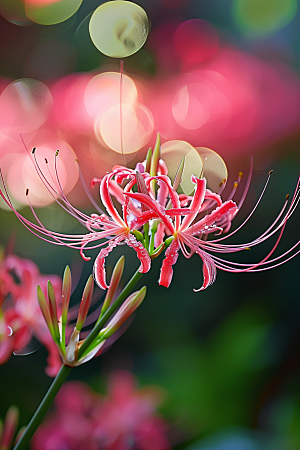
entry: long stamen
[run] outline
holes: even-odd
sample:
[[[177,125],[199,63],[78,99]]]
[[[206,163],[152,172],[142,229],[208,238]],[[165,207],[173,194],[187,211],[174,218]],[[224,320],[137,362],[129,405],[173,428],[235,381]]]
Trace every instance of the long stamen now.
[[[269,182],[272,172],[273,171],[269,172],[268,177],[259,198],[254,207],[250,213],[241,225],[236,229],[229,234],[226,235],[226,236],[210,241],[211,242],[219,242],[233,235],[237,232],[247,223],[250,218],[254,213],[258,206],[265,192]]]

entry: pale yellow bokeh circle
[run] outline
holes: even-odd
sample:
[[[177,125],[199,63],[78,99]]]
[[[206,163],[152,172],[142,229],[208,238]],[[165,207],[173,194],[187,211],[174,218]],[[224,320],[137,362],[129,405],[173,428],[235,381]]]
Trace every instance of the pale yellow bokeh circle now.
[[[196,151],[197,150],[202,160],[203,164],[203,177],[205,177],[207,181],[207,187],[214,192],[218,192],[220,188],[220,184],[227,180],[228,176],[227,168],[225,163],[223,159],[214,151],[208,148],[202,147],[196,147]]]
[[[129,56],[137,52],[144,44],[147,38],[149,30],[149,24],[146,12],[138,5],[129,1],[115,0],[100,5],[94,12],[91,18],[89,26],[89,30],[91,38],[95,46],[104,54],[111,57],[122,58]]]
[[[200,156],[195,148],[187,142],[179,140],[165,142],[161,147],[161,156],[168,168],[168,174],[173,182],[179,166],[183,157],[185,158],[184,168],[182,175],[182,179],[180,186],[185,194],[188,195],[192,194],[194,189],[195,185],[191,180],[192,175],[199,177],[202,171],[203,164]]]

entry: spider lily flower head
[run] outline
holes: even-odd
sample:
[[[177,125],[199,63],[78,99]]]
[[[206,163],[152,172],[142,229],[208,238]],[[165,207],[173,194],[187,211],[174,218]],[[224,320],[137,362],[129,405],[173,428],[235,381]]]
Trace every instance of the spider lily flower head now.
[[[227,167],[221,157],[211,150],[203,148],[195,148],[181,141],[173,141],[160,145],[159,134],[154,149],[149,151],[145,161],[137,164],[135,170],[122,166],[116,166],[101,179],[96,178],[92,179],[92,186],[100,183],[100,197],[106,212],[102,211],[91,196],[81,174],[82,184],[98,213],[87,216],[69,203],[61,188],[61,184],[56,170],[56,185],[45,176],[35,157],[36,150],[32,153],[37,172],[49,191],[60,205],[86,227],[89,233],[78,235],[67,235],[47,230],[30,204],[30,194],[28,200],[37,223],[32,223],[15,210],[4,184],[0,194],[5,202],[15,213],[20,221],[32,232],[48,242],[79,249],[82,256],[85,260],[91,259],[84,254],[87,249],[102,247],[94,263],[94,278],[100,288],[105,289],[109,287],[106,281],[105,264],[106,258],[117,244],[125,243],[135,250],[141,264],[139,269],[143,274],[151,268],[151,259],[166,250],[159,281],[161,285],[168,287],[172,280],[173,266],[176,262],[179,249],[187,259],[195,253],[202,259],[204,280],[201,291],[213,283],[216,277],[217,269],[233,272],[258,271],[270,269],[287,261],[298,254],[299,241],[290,249],[278,257],[270,259],[279,242],[288,220],[294,212],[299,201],[298,183],[290,205],[287,198],[275,222],[261,235],[252,241],[244,244],[230,245],[223,243],[224,239],[238,232],[254,213],[268,185],[271,172],[257,203],[245,221],[234,231],[230,232],[232,223],[243,204],[251,181],[252,163],[244,189],[238,202],[233,201],[242,177],[240,172],[228,197],[224,198],[224,190],[227,178]],[[271,237],[278,233],[278,239],[266,257],[258,263],[241,264],[218,257],[216,253],[236,253],[255,246]],[[180,145],[175,152],[164,151],[166,144],[168,149],[174,147],[174,142]],[[179,155],[178,166],[175,172],[173,162]],[[182,153],[181,148],[188,148]],[[56,151],[55,160],[58,156]]]
[[[149,254],[142,241],[137,238],[134,232],[139,225],[131,226],[132,217],[136,217],[141,214],[140,208],[136,207],[130,199],[124,197],[123,193],[137,184],[135,171],[119,165],[101,179],[95,178],[91,181],[92,187],[100,182],[100,196],[105,212],[96,204],[85,183],[79,167],[80,177],[83,187],[97,212],[89,216],[80,211],[69,202],[62,189],[58,173],[56,160],[59,156],[59,151],[55,151],[55,168],[56,180],[47,178],[47,171],[41,168],[36,158],[36,153],[39,149],[34,148],[31,153],[38,176],[54,199],[62,208],[76,219],[87,229],[88,233],[77,235],[68,235],[49,230],[45,226],[40,220],[30,201],[30,193],[28,188],[26,194],[30,208],[37,223],[33,223],[24,217],[14,208],[5,185],[3,175],[0,168],[0,174],[3,186],[0,192],[2,198],[28,230],[45,241],[61,246],[66,246],[80,250],[80,254],[84,260],[91,260],[84,254],[87,249],[103,247],[95,260],[94,271],[95,280],[100,288],[107,289],[105,270],[105,260],[114,247],[123,242],[135,250],[141,263],[140,272],[145,273],[150,269],[151,261]],[[129,181],[123,190],[120,184],[125,179]],[[119,209],[114,206],[112,196],[119,205]],[[47,170],[48,161],[45,160]]]
[[[66,346],[68,321],[68,314],[71,291],[71,273],[69,267],[67,266],[64,273],[62,292],[62,313],[59,319],[57,313],[56,300],[52,284],[48,281],[47,293],[46,297],[39,286],[37,288],[37,294],[40,307],[46,323],[52,337],[59,351],[63,364],[73,367],[80,365],[88,361],[101,351],[107,339],[114,334],[143,301],[147,290],[143,287],[141,290],[130,295],[124,302],[114,316],[102,330],[98,334],[94,340],[84,352],[83,355],[79,356],[79,350],[85,340],[80,340],[80,334],[87,318],[93,295],[94,285],[94,280],[91,274],[87,281],[82,296],[75,326]],[[114,295],[119,285],[123,270],[124,264],[124,257],[121,257],[116,265],[111,278],[111,285],[108,291],[101,309],[101,313],[95,325],[95,327],[107,311],[113,300]]]
[[[208,189],[206,178],[192,175],[191,180],[195,187],[193,195],[178,194],[174,181],[173,186],[169,177],[165,175],[159,175],[146,178],[146,185],[148,189],[148,195],[142,193],[124,192],[124,195],[138,201],[148,207],[147,215],[156,214],[159,225],[154,227],[159,233],[159,242],[166,249],[159,280],[159,284],[169,288],[173,274],[173,267],[177,260],[179,249],[187,259],[196,253],[202,261],[203,273],[203,285],[195,291],[203,290],[215,282],[217,269],[232,272],[252,272],[268,270],[284,263],[297,255],[300,251],[298,247],[300,241],[280,256],[270,259],[278,245],[288,220],[295,210],[299,202],[299,179],[290,205],[288,195],[283,206],[276,219],[262,234],[252,241],[235,245],[223,243],[225,239],[237,233],[248,221],[258,206],[269,182],[272,170],[269,174],[264,188],[255,206],[243,223],[236,229],[226,236],[220,236],[229,231],[233,220],[239,211],[245,199],[250,183],[252,171],[252,161],[250,171],[244,190],[238,203],[232,201],[243,174],[240,172],[231,192],[224,202],[221,196],[227,180],[222,180],[219,186],[219,192],[215,193]],[[229,261],[214,254],[219,253],[226,253],[230,254],[247,250],[267,240],[277,233],[278,237],[274,245],[264,259],[256,263],[243,264]],[[167,195],[154,197],[150,185],[154,180],[158,183],[159,191],[163,188],[167,191]],[[176,210],[176,214],[169,213]],[[138,218],[139,224],[142,218]],[[210,239],[213,233],[214,237]]]

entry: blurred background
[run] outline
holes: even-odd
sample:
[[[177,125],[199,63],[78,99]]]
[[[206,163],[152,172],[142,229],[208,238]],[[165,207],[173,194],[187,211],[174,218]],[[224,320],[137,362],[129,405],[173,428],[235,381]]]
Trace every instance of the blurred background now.
[[[281,209],[286,195],[294,192],[300,168],[300,6],[297,0],[142,0],[137,2],[147,13],[150,25],[148,40],[139,51],[124,59],[123,93],[123,131],[125,163],[131,167],[144,158],[149,147],[154,145],[156,133],[161,132],[162,141],[185,140],[196,147],[208,147],[218,152],[226,162],[229,174],[226,192],[230,193],[239,171],[249,172],[251,154],[254,158],[254,172],[248,196],[234,224],[236,228],[250,212],[261,192],[270,170],[274,170],[269,186],[257,211],[247,224],[230,242],[247,242],[266,230]],[[117,370],[132,371],[140,386],[157,385],[163,392],[159,410],[166,422],[165,432],[171,448],[197,450],[300,450],[299,328],[300,314],[299,291],[299,257],[271,271],[240,274],[218,272],[216,284],[201,293],[192,292],[202,284],[202,263],[196,255],[187,261],[181,254],[174,269],[174,277],[169,290],[157,285],[162,257],[153,260],[153,269],[140,282],[148,286],[147,297],[127,331],[105,354],[71,372],[70,380],[83,380],[96,392],[104,394],[107,379]],[[77,158],[84,179],[88,186],[92,177],[101,177],[116,164],[122,164],[119,111],[120,59],[107,57],[96,48],[89,25],[93,12],[102,3],[98,0],[0,0],[0,164],[6,185],[15,207],[26,217],[33,220],[25,193],[29,187],[30,200],[42,222],[50,229],[67,234],[80,233],[84,230],[55,203],[38,178],[27,149],[36,147],[39,164],[45,170],[45,157],[52,176],[55,151],[59,149],[58,170],[63,190],[72,204],[90,214],[94,211],[79,181]],[[66,263],[75,269],[79,281],[74,296],[79,295],[89,274],[97,251],[89,251],[92,261],[83,263],[78,252],[45,243],[29,233],[1,200],[0,244],[4,249],[13,241],[13,254],[34,260],[42,274],[62,275]],[[20,426],[27,423],[51,381],[44,371],[47,351],[35,343],[35,351],[26,356],[12,356],[0,369],[0,418],[12,403],[20,407]],[[139,267],[134,253],[125,246],[116,248],[107,261],[108,274],[121,254],[126,256],[125,281]],[[300,215],[297,210],[286,227],[277,255],[282,253],[299,240]],[[269,252],[272,241],[245,255],[245,261],[258,262]],[[90,191],[99,202],[97,187]],[[240,186],[240,196],[245,184],[245,175]],[[144,448],[132,443],[128,448]]]

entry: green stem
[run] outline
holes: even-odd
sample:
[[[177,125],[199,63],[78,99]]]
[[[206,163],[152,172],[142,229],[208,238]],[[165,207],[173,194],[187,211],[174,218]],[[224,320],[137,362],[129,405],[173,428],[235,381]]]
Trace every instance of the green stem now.
[[[42,421],[45,415],[52,403],[57,393],[69,374],[72,368],[67,366],[63,365],[51,385],[48,391],[39,406],[25,430],[17,444],[13,450],[25,450],[29,444],[30,440],[38,427]]]
[[[131,292],[131,291],[140,279],[143,274],[137,271],[130,280],[121,293],[115,301],[101,318],[97,323],[91,332],[84,341],[81,346],[78,352],[78,359],[80,359],[91,344],[92,344],[107,321],[112,315],[121,305],[126,298]]]

